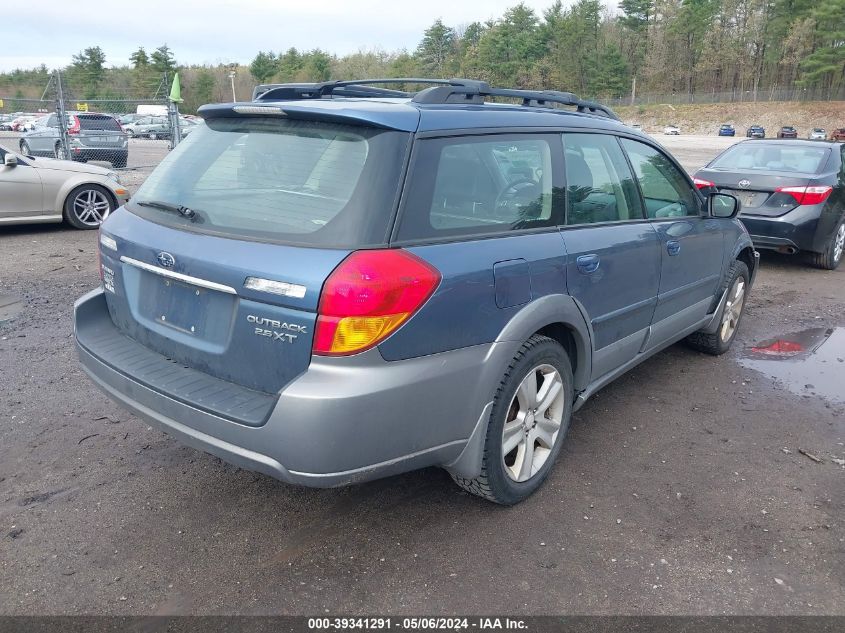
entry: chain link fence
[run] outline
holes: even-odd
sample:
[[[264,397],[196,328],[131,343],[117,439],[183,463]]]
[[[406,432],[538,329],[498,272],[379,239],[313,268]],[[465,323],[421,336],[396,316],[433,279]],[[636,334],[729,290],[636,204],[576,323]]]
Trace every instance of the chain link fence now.
[[[738,90],[723,92],[699,92],[691,94],[681,92],[666,94],[650,94],[638,95],[633,98],[629,96],[610,99],[597,99],[602,103],[611,107],[638,105],[671,104],[671,105],[755,102],[763,103],[770,102],[832,101],[845,100],[845,93],[841,90],[835,90],[816,87],[809,88],[794,87],[790,88],[761,90]]]
[[[163,77],[158,87],[149,98],[129,98],[119,95],[91,98],[81,97],[61,73],[57,72],[52,75],[41,99],[34,99],[0,96],[0,143],[7,149],[29,155],[92,163],[122,172],[121,181],[133,191],[178,143],[197,126],[196,119],[179,115],[178,106],[166,98],[167,77]]]

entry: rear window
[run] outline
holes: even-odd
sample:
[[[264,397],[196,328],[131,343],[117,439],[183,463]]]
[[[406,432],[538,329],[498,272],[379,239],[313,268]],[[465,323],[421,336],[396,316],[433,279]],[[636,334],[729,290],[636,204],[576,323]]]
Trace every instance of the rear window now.
[[[410,134],[400,132],[306,120],[237,117],[210,119],[177,146],[138,190],[128,209],[152,221],[196,231],[250,239],[306,245],[352,248],[386,243]],[[187,207],[196,212],[193,221],[175,213],[138,204],[151,201]]]
[[[78,116],[81,130],[98,130],[121,131],[121,128],[117,120],[109,116],[86,115],[88,116]]]
[[[775,145],[764,145],[759,142],[750,142],[737,145],[729,149],[710,164],[710,168],[727,170],[736,169],[770,171],[795,172],[809,174],[817,174],[827,157],[829,152],[828,148],[797,146]]]

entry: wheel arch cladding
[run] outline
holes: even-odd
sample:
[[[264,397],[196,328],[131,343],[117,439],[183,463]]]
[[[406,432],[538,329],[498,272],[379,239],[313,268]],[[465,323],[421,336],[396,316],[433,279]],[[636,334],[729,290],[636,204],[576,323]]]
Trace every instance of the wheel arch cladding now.
[[[568,353],[572,366],[575,391],[583,390],[589,382],[591,368],[592,350],[591,339],[586,321],[572,297],[565,295],[547,295],[528,304],[507,323],[498,337],[497,342],[509,341],[514,347],[514,354],[522,344],[535,334],[542,334],[560,343]]]
[[[746,264],[751,279],[754,279],[756,260],[754,256],[754,248],[750,245],[743,248],[737,253],[736,258]]]

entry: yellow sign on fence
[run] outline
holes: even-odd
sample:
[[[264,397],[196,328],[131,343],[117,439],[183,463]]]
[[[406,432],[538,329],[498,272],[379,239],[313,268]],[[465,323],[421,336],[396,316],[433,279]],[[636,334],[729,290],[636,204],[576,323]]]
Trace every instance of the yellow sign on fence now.
[[[88,104],[86,103],[77,103],[76,106],[76,110],[80,112],[88,112]]]
[[[4,107],[4,103],[2,99],[0,99],[0,108],[3,108]]]

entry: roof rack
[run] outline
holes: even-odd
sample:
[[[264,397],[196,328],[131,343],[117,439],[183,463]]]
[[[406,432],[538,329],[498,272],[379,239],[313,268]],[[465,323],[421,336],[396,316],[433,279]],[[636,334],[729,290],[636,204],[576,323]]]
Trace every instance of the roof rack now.
[[[410,91],[376,87],[375,84],[401,85],[406,84],[421,84],[448,85],[451,80],[416,78],[384,78],[381,79],[343,80],[311,83],[263,84],[256,87],[253,92],[253,100],[310,99],[317,99],[329,97],[351,97],[376,98],[380,97],[409,98],[415,95],[418,91]]]
[[[572,93],[556,91],[538,91],[492,88],[487,82],[467,79],[393,78],[334,81],[318,83],[265,84],[257,86],[253,93],[253,101],[316,99],[336,97],[380,98],[411,98],[414,103],[425,104],[468,103],[482,105],[487,97],[521,100],[523,106],[552,108],[556,105],[574,106],[578,112],[594,114],[618,120],[618,116],[609,108],[599,103],[582,100]],[[410,91],[377,87],[378,84],[398,85],[409,84],[431,84],[431,87],[418,91]]]
[[[554,107],[553,104],[568,106],[574,106],[578,112],[595,114],[618,120],[618,116],[609,108],[596,102],[582,100],[571,92],[551,91],[538,91],[492,88],[485,82],[458,80],[451,80],[448,85],[436,86],[417,93],[413,98],[413,102],[422,104],[455,103],[484,103],[485,97],[497,97],[521,100],[523,106],[544,107]]]

